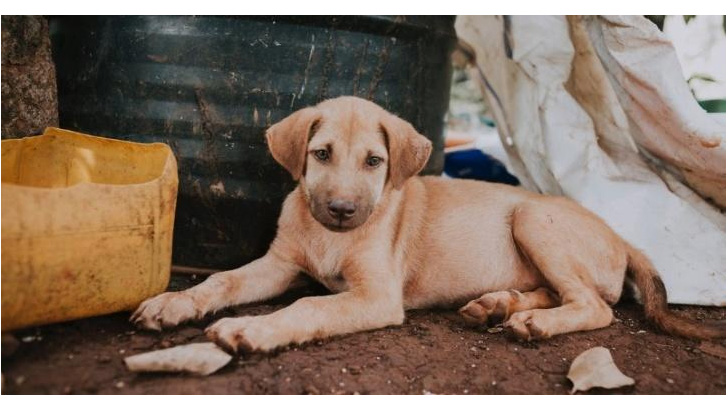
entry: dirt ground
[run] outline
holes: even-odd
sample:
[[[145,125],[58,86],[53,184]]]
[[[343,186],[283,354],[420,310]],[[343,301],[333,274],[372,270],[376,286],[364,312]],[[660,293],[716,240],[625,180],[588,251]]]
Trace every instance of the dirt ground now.
[[[567,394],[572,386],[566,375],[572,360],[585,349],[600,345],[609,348],[619,368],[637,382],[634,386],[611,391],[593,391],[589,393],[652,394],[726,394],[725,341],[702,343],[658,334],[645,322],[639,305],[624,301],[616,307],[616,323],[606,329],[560,336],[547,341],[519,342],[506,332],[467,326],[453,311],[433,310],[408,312],[404,325],[345,336],[285,349],[271,354],[247,354],[234,359],[219,372],[205,378],[184,375],[134,374],[125,369],[122,357],[156,349],[205,340],[203,329],[215,319],[226,315],[263,314],[282,308],[301,296],[324,293],[320,287],[307,286],[268,303],[228,309],[206,320],[161,333],[138,331],[127,322],[129,314],[123,313],[15,332],[21,346],[11,357],[2,359],[3,394],[90,394],[169,394],[358,394]],[[725,308],[677,307],[683,314],[701,320],[725,319]],[[189,279],[175,277],[172,288],[190,286]]]

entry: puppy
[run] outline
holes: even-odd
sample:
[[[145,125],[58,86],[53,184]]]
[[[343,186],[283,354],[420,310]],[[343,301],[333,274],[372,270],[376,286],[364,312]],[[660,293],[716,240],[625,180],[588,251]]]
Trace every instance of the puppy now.
[[[302,298],[286,308],[265,316],[224,318],[207,328],[207,336],[228,350],[267,351],[285,345],[403,323],[405,309],[461,304],[460,314],[474,323],[503,322],[517,337],[528,340],[605,327],[613,320],[611,305],[619,300],[626,279],[633,280],[640,291],[647,317],[661,329],[679,335],[700,338],[725,336],[724,328],[708,327],[674,315],[667,308],[665,287],[648,259],[618,236],[600,218],[567,198],[538,195],[515,187],[489,183],[415,176],[425,165],[431,151],[431,143],[406,122],[372,103],[355,97],[339,97],[296,112],[270,128],[265,136],[274,158],[300,183],[285,201],[279,218],[277,235],[265,256],[237,269],[214,274],[204,282],[185,291],[163,293],[142,303],[130,319],[141,327],[160,330],[229,306],[265,300],[283,293],[301,271],[330,288],[332,295]]]

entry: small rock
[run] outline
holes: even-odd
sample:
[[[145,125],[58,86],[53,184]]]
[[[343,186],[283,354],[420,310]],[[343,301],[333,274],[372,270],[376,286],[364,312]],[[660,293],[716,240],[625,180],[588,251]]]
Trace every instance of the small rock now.
[[[499,333],[503,331],[504,330],[503,327],[492,327],[487,329],[487,332],[492,334],[497,333]]]
[[[670,378],[668,378],[667,377],[666,382],[670,384],[674,384],[674,380]]]
[[[25,376],[20,375],[22,376],[17,376],[15,379],[15,384],[19,386],[23,384],[26,379]]]
[[[126,350],[125,349],[121,349],[117,352],[122,355],[126,353]]]
[[[115,386],[116,388],[121,389],[125,387],[125,383],[124,381],[120,381],[115,384]]]
[[[8,333],[3,333],[1,341],[2,353],[2,358],[10,357],[14,353],[15,353],[20,346],[20,342],[12,334]]]
[[[321,394],[320,392],[315,386],[311,385],[307,385],[304,389],[305,393],[310,394],[317,394],[315,395]]]

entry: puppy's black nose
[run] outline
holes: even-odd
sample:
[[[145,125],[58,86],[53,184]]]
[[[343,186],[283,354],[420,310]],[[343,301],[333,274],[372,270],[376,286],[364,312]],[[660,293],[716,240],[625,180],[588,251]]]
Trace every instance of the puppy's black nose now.
[[[357,207],[355,203],[347,200],[336,199],[328,203],[328,211],[331,216],[337,219],[344,220],[348,220],[355,214]]]

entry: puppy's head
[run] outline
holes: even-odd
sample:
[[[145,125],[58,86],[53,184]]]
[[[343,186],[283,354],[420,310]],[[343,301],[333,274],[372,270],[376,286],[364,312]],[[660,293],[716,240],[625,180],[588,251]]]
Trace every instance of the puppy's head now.
[[[416,174],[424,167],[431,152],[431,143],[407,122],[389,113],[374,103],[355,97],[339,97],[296,112],[269,128],[266,135],[269,148],[274,158],[290,172],[294,179],[300,181],[311,212],[315,219],[330,230],[342,232],[356,228],[366,221],[388,190],[401,188],[406,180]]]

